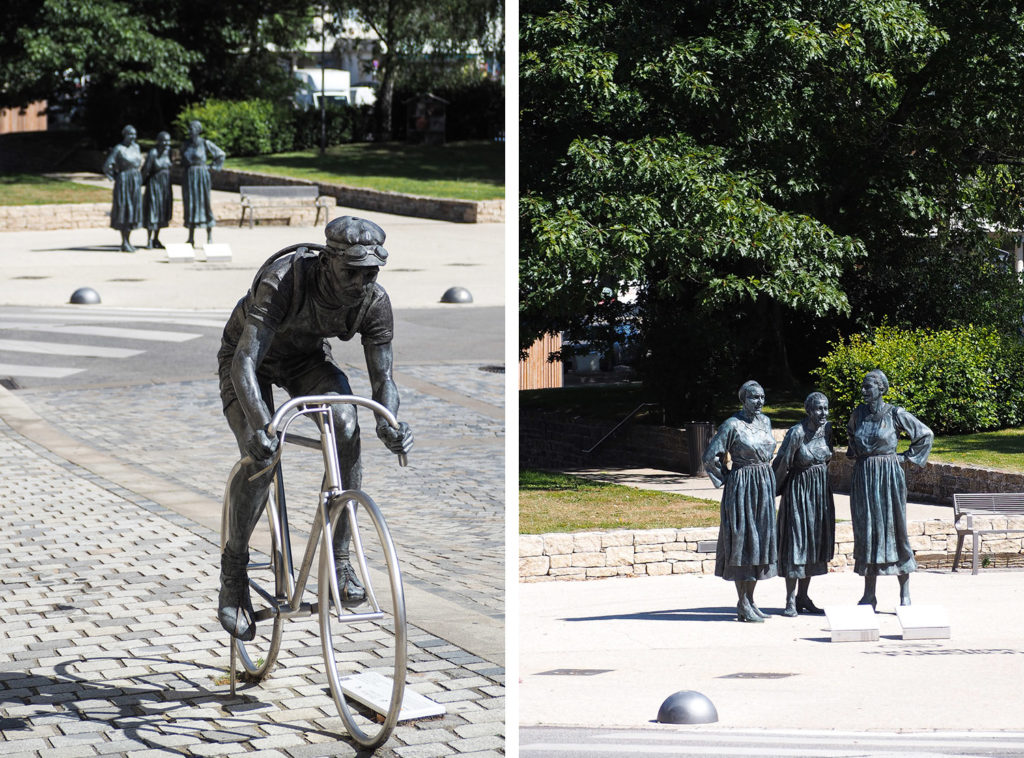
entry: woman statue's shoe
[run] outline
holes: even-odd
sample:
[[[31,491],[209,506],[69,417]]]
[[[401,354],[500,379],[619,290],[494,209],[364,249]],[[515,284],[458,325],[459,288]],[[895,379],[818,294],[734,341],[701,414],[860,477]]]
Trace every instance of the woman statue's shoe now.
[[[796,610],[799,612],[816,615],[823,615],[824,611],[820,608],[814,605],[812,601],[807,597],[803,598],[797,597],[795,603]]]
[[[798,615],[798,611],[797,606],[795,600],[787,599],[786,607],[782,613],[785,617],[795,617]]]
[[[763,623],[765,618],[754,612],[754,610],[747,605],[742,603],[737,605],[737,620],[742,622]]]

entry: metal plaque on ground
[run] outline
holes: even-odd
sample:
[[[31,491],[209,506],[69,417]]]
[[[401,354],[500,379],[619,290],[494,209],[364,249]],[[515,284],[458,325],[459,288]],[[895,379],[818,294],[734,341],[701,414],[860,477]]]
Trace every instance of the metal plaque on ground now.
[[[204,260],[207,262],[231,262],[232,256],[230,245],[226,243],[208,243],[200,250],[198,248],[196,252],[198,260]]]
[[[393,684],[390,679],[373,672],[365,672],[340,678],[342,689],[346,697],[358,702],[383,715],[387,714]],[[398,721],[427,718],[442,715],[446,712],[444,705],[433,702],[424,696],[406,687]]]
[[[949,618],[945,608],[940,606],[924,606],[913,605],[909,606],[897,606],[896,614],[903,631],[902,637],[906,640],[927,639],[949,639],[951,635]]]
[[[184,262],[193,262],[195,259],[195,252],[192,246],[186,243],[170,243],[166,245],[166,251],[167,261],[171,263]]]
[[[831,641],[836,642],[867,641],[877,641],[879,637],[879,620],[870,605],[853,605],[851,606],[828,606],[824,608],[831,632]]]

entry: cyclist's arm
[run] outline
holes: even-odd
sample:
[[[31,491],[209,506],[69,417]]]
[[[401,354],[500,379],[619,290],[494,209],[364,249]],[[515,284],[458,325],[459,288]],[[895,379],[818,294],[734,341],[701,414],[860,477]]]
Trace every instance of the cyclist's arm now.
[[[397,414],[399,406],[399,397],[397,389],[392,377],[393,355],[392,344],[388,342],[383,344],[364,344],[364,352],[369,378],[372,390],[372,399],[388,408],[393,414]],[[382,418],[378,418],[377,422],[378,426],[388,423]]]
[[[252,321],[246,321],[232,359],[231,376],[235,391],[250,427],[254,430],[263,430],[272,418],[267,406],[262,397],[256,372],[269,350],[274,334],[272,329]]]
[[[372,392],[372,398],[396,415],[399,407],[399,395],[392,377],[393,354],[391,342],[377,344],[368,343],[363,345]],[[394,453],[406,453],[412,448],[413,436],[408,424],[400,421],[398,430],[392,428],[384,418],[377,416],[376,421],[376,432],[381,441]]]

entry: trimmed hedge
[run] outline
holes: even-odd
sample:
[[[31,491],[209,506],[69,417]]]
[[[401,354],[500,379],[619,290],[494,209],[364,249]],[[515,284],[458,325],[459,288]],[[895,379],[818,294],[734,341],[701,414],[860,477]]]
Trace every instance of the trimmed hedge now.
[[[815,372],[820,390],[829,398],[831,414],[836,421],[837,438],[846,439],[845,421],[861,400],[860,389],[865,372],[875,368],[882,369],[892,385],[885,398],[887,402],[905,407],[938,434],[961,434],[1021,425],[1024,415],[1024,349],[1019,338],[1007,336],[986,328],[967,327],[944,330],[906,330],[884,325],[867,334],[858,334],[835,342]]]

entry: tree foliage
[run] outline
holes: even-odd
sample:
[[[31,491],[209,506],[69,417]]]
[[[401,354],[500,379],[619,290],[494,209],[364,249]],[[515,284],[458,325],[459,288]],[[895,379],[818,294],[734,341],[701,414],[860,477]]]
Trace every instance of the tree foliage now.
[[[352,3],[337,4],[336,11],[339,18],[351,13],[357,21],[365,25],[377,34],[382,44],[379,74],[380,83],[376,111],[378,137],[386,139],[390,135],[394,89],[404,74],[409,75],[417,63],[422,63],[428,58],[434,62],[459,59],[474,48],[503,57],[504,43],[503,24],[504,0],[438,0],[434,2],[419,0],[356,0]]]
[[[200,101],[210,97],[242,100],[254,97],[276,98],[289,95],[293,84],[278,54],[302,44],[308,35],[312,18],[309,0],[224,0],[214,3],[195,0],[10,0],[0,4],[0,105],[19,106],[38,99],[52,99],[86,83],[90,130],[100,141],[113,138],[128,119],[147,129],[164,128],[187,100]]]
[[[153,19],[136,13],[131,4],[117,0],[10,0],[0,5],[0,106],[22,106],[35,100],[45,100],[74,86],[75,82],[86,76],[103,77],[116,87],[131,87],[147,84],[174,92],[188,92],[192,90],[188,67],[201,59],[198,53],[162,35]]]
[[[606,318],[602,288],[636,284],[652,361],[650,379],[679,412],[702,402],[701,376],[736,382],[755,370],[762,379],[788,378],[788,353],[823,350],[823,336],[876,323],[883,317],[935,326],[994,317],[1020,298],[1020,286],[985,235],[990,225],[1017,226],[1021,223],[1021,188],[1010,168],[1022,152],[1014,92],[1024,76],[1024,15],[1011,2],[911,2],[907,0],[742,0],[681,3],[641,0],[625,4],[593,0],[524,0],[521,6],[521,346],[540,334]],[[962,294],[971,284],[983,287],[973,305]],[[763,375],[777,365],[779,377]]]

